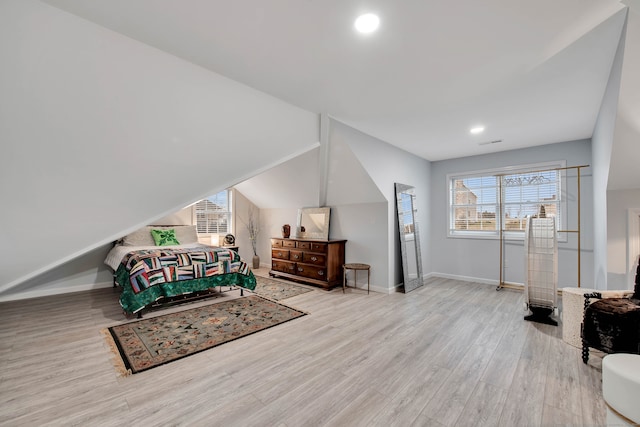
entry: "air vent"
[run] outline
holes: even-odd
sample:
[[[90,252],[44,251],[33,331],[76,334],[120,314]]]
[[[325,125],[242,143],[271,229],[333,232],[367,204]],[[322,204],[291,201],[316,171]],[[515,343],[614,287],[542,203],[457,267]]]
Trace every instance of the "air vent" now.
[[[494,140],[490,141],[480,142],[479,145],[488,145],[493,144],[500,143],[504,140]]]

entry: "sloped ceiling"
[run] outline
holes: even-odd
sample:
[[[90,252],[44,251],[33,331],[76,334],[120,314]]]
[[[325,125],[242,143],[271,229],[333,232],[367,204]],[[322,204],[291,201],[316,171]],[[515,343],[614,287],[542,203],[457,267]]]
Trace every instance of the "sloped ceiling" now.
[[[36,0],[0,0],[0,132],[0,198],[4,204],[0,216],[0,293],[108,243],[139,227],[249,177],[281,161],[314,148],[319,141],[318,115],[293,105],[157,49]],[[44,244],[51,248],[33,257],[34,248]]]
[[[83,0],[45,0],[48,3],[314,112],[325,113],[355,128],[431,161],[591,137],[625,16],[623,3],[617,0],[547,0],[527,2],[461,0],[456,2],[328,0],[320,1],[283,0],[279,2],[206,0],[175,1],[167,0],[114,0],[97,3]],[[362,12],[377,12],[381,19],[380,31],[366,37],[353,32],[353,19]],[[635,117],[640,101],[621,98],[620,113],[629,127],[629,117]],[[637,18],[630,21],[627,54],[640,51],[640,41],[637,36]],[[624,91],[639,93],[640,78],[625,69]],[[483,135],[469,135],[469,127],[481,123],[487,127]],[[638,8],[638,0],[625,0],[632,9]],[[624,158],[625,144],[614,160]],[[619,169],[612,164],[612,182]],[[480,145],[497,139],[501,143]]]
[[[609,190],[634,189],[640,188],[640,169],[637,162],[640,157],[640,82],[640,15],[640,0],[631,9],[628,18],[624,57],[624,64],[621,78],[617,120],[615,125],[614,136],[614,142],[611,157],[611,164],[608,185]]]
[[[322,204],[329,206],[381,202],[387,201],[349,146],[339,139],[333,140],[331,137],[328,152],[329,159],[328,164],[329,169],[327,187],[327,198],[326,203],[320,203],[320,148],[317,148],[276,166],[254,177],[234,186],[255,205],[261,209],[273,209],[309,207],[315,207]]]
[[[319,149],[315,148],[266,171],[254,177],[239,183],[235,187],[256,206],[261,209],[313,207],[318,206],[319,194]]]
[[[352,150],[341,138],[335,138],[332,125],[330,132],[329,160],[329,169],[327,187],[327,206],[365,203],[386,202],[387,200],[384,195],[373,180]]]

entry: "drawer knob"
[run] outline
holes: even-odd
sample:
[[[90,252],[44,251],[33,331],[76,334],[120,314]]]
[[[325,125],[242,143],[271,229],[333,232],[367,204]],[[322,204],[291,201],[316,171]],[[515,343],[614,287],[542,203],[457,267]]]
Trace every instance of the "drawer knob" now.
[[[298,267],[298,271],[301,272],[305,271],[304,270],[302,267]]]
[[[318,275],[321,276],[325,275],[324,274],[324,271],[320,270],[319,272],[318,270]]]
[[[319,259],[317,257],[313,256],[311,258],[312,261],[316,261]]]
[[[278,256],[282,256],[282,253],[280,252],[279,251]]]
[[[299,255],[295,254],[297,255],[294,255],[294,259],[299,259]]]

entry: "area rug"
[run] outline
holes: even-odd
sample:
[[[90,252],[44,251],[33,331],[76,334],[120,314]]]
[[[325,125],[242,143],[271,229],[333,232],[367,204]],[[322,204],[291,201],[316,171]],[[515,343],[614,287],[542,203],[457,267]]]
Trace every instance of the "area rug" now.
[[[278,301],[312,291],[311,289],[282,281],[270,278],[255,275],[257,283],[254,292],[259,295]]]
[[[122,362],[117,368],[121,375],[140,372],[191,355],[274,326],[305,315],[306,313],[256,295],[244,297],[176,312],[111,327],[104,331],[105,336],[114,353],[119,354]]]

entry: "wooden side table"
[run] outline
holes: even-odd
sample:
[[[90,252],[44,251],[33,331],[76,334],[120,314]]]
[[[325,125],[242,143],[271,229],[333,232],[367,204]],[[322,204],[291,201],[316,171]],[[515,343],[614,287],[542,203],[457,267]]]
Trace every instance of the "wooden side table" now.
[[[343,265],[343,293],[345,292],[347,277],[347,270],[354,270],[354,287],[357,287],[357,274],[358,270],[367,270],[367,292],[369,295],[370,289],[370,265],[361,263],[349,263]]]

